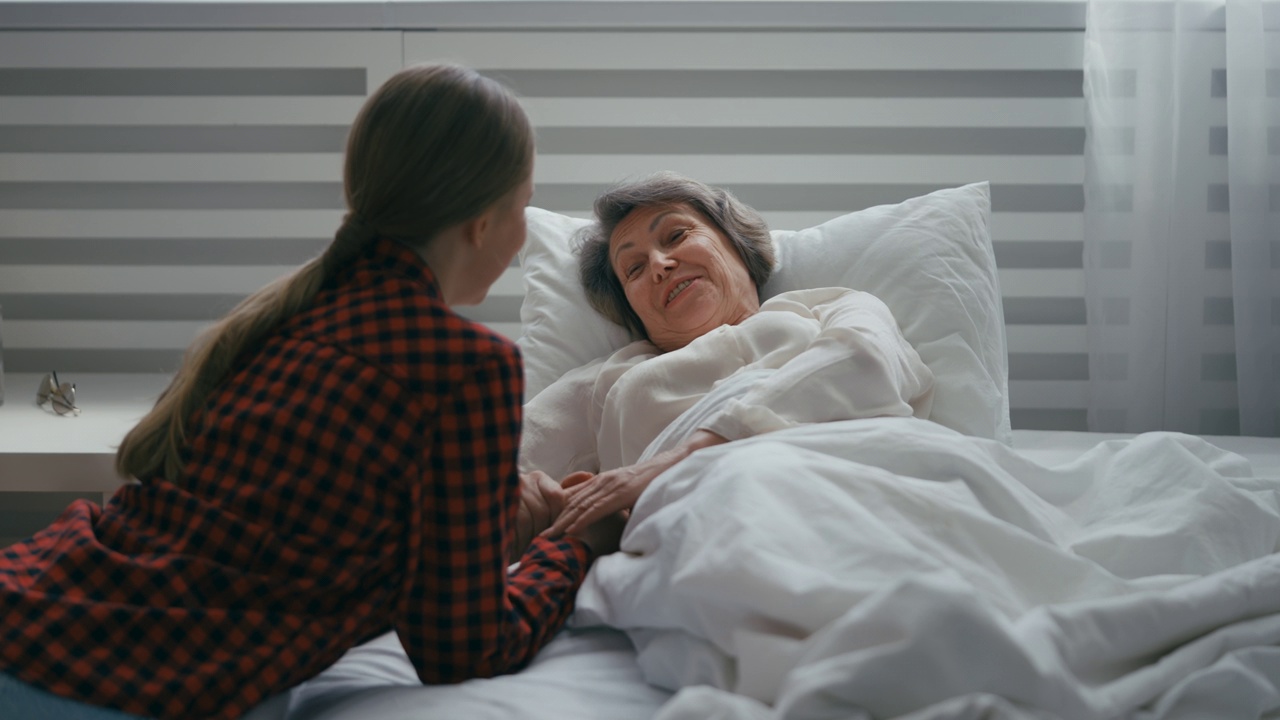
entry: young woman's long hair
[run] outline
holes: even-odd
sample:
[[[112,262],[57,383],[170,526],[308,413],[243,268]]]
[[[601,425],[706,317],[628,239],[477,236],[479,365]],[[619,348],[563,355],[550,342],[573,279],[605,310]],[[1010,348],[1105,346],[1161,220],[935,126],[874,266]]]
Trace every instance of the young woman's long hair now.
[[[177,373],[152,410],[126,435],[116,455],[116,470],[122,477],[178,479],[182,469],[181,453],[188,435],[187,423],[244,356],[254,352],[279,326],[310,304],[326,281],[357,258],[376,236],[390,237],[420,248],[445,228],[475,217],[518,187],[532,171],[534,148],[532,126],[513,94],[500,84],[469,69],[451,65],[417,65],[396,73],[367,99],[349,132],[344,165],[344,189],[348,213],[324,253],[245,299],[227,315],[200,335],[187,351]]]

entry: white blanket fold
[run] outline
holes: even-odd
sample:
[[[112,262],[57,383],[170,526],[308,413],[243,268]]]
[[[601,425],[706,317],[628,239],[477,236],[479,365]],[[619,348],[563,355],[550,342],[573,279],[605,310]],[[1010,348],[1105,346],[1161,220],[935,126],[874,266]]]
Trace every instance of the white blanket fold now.
[[[1254,478],[1246,461],[1190,436],[1162,432],[1101,444],[1072,464],[1039,466],[998,442],[974,439],[916,418],[878,418],[797,427],[701,451],[658,478],[639,500],[622,541],[623,553],[599,559],[578,597],[576,624],[604,623],[629,630],[649,682],[681,691],[664,710],[662,718],[1108,718],[1257,717],[1280,708],[1280,556],[1272,555],[1280,538],[1280,478]]]

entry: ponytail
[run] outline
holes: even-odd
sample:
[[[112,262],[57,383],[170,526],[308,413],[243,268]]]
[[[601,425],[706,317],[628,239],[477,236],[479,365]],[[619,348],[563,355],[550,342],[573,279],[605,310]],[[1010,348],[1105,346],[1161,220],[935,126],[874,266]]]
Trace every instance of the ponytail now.
[[[194,411],[203,406],[213,392],[231,372],[237,360],[247,349],[256,348],[286,321],[311,303],[320,289],[336,270],[350,264],[375,235],[360,220],[349,215],[324,253],[244,299],[223,318],[200,334],[187,351],[176,374],[153,408],[125,437],[117,452],[115,466],[117,474],[125,478],[162,477],[173,481],[181,475],[181,450],[186,444],[189,422]]]

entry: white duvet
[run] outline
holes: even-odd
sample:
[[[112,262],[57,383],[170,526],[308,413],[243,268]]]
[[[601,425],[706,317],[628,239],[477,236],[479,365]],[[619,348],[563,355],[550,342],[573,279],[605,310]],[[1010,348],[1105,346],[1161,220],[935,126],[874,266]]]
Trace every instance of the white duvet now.
[[[730,718],[1254,718],[1280,711],[1280,557],[1273,555],[1280,535],[1280,478],[1254,478],[1246,461],[1191,436],[1163,433],[1103,443],[1068,466],[1040,467],[998,442],[969,438],[924,419],[898,417],[829,422],[791,428],[701,451],[658,478],[639,500],[622,542],[624,552],[598,560],[578,597],[576,625],[603,623],[628,630],[648,682],[680,691],[659,713],[666,720]]]

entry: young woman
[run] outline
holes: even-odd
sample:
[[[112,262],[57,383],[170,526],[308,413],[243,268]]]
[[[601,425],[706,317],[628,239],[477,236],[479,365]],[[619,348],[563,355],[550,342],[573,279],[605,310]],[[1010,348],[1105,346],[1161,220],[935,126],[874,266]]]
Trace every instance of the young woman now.
[[[118,448],[117,470],[131,479],[104,508],[80,500],[48,528],[0,553],[0,718],[235,718],[266,698],[319,673],[354,645],[394,628],[424,683],[450,682],[518,670],[561,626],[593,555],[617,548],[618,522],[554,542],[537,536],[565,502],[559,485],[544,476],[519,477],[516,468],[521,421],[522,367],[516,345],[452,312],[451,305],[479,303],[523,243],[534,151],[530,123],[512,95],[497,83],[457,66],[413,66],[393,76],[368,99],[351,129],[343,171],[348,214],[325,253],[246,300],[194,344],[164,395]],[[510,554],[519,523],[524,553]]]

